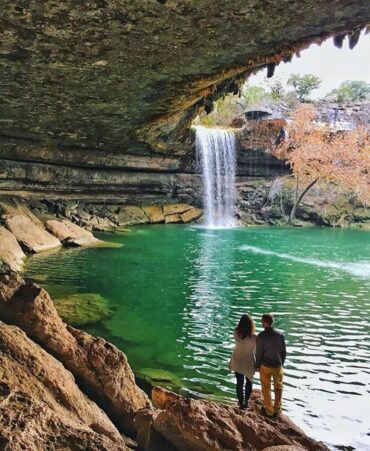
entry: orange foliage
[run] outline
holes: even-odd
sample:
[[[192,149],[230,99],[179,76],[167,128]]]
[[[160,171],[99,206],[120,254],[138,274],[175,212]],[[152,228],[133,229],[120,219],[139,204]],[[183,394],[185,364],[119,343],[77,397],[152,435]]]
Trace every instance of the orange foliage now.
[[[247,136],[245,146],[251,148],[251,149],[266,148],[272,151],[274,148],[276,142],[276,138],[278,135],[281,129],[286,127],[286,121],[282,119],[267,119],[263,120],[252,121],[248,122],[246,128],[249,132]]]
[[[304,183],[309,183],[316,179],[320,179],[337,184],[344,190],[354,193],[362,203],[370,205],[370,137],[369,128],[359,127],[349,131],[334,131],[326,124],[321,124],[316,121],[315,109],[310,105],[302,105],[294,115],[292,122],[288,126],[288,135],[284,142],[275,150],[275,155],[280,158],[286,159],[292,170],[294,176]]]

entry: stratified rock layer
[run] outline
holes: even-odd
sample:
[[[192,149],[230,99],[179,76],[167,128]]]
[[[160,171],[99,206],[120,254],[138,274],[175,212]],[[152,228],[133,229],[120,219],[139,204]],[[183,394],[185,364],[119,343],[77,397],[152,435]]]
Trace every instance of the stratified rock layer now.
[[[0,363],[1,371],[0,394],[0,425],[1,449],[5,451],[25,450],[29,451],[70,449],[91,450],[124,450],[128,449],[119,433],[103,411],[80,391],[71,373],[64,368],[62,364],[29,339],[18,327],[10,326],[0,322]]]
[[[134,204],[138,194],[152,199],[170,197],[189,202],[188,191],[193,189],[196,178],[188,178],[193,154],[193,134],[188,128],[200,108],[211,109],[213,100],[227,92],[238,93],[238,87],[253,70],[269,65],[270,72],[279,61],[312,42],[319,42],[336,33],[356,33],[370,21],[370,5],[368,0],[332,0],[324,1],[272,0],[267,3],[261,0],[207,1],[144,0],[137,2],[122,0],[79,2],[51,1],[20,3],[3,0],[0,48],[1,57],[0,72],[3,101],[0,106],[0,188],[12,191],[60,193],[96,197],[118,196],[127,197]]]

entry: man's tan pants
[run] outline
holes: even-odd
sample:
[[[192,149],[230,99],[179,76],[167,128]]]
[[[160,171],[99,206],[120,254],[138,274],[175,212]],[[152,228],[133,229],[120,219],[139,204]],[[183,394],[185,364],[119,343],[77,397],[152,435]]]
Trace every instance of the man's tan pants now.
[[[260,370],[260,378],[265,409],[268,415],[279,414],[282,408],[282,400],[283,378],[283,367],[276,368],[272,368],[261,365]],[[271,394],[271,378],[273,378],[274,386],[274,404],[272,403]]]

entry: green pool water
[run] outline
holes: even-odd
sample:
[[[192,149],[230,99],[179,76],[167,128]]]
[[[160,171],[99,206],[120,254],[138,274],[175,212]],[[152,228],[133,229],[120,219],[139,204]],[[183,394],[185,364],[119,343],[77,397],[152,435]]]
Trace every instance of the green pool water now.
[[[127,233],[105,233],[99,238],[124,244],[122,248],[96,248],[64,251],[34,256],[28,260],[24,275],[35,279],[54,296],[82,293],[97,293],[108,300],[112,315],[99,323],[85,327],[89,332],[100,335],[113,342],[127,354],[131,365],[137,374],[156,375],[168,386],[170,380],[183,394],[234,402],[234,377],[228,370],[228,362],[233,347],[232,332],[241,314],[247,312],[253,315],[260,331],[259,317],[265,312],[274,312],[277,327],[285,331],[288,350],[283,408],[309,434],[332,445],[347,445],[361,450],[370,449],[370,340],[370,233],[358,231],[312,228],[240,228],[211,230],[198,227],[162,225],[130,228]],[[257,374],[254,386],[259,387]]]

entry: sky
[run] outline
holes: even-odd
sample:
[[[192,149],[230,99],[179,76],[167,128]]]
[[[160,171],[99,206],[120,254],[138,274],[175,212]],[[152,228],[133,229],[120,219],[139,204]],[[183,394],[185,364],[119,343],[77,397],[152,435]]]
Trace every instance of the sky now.
[[[295,55],[291,63],[281,63],[275,69],[275,73],[271,80],[278,78],[285,84],[291,73],[297,73],[302,75],[310,73],[318,76],[322,81],[320,88],[313,92],[310,97],[315,98],[323,97],[333,89],[337,88],[342,82],[349,80],[362,80],[370,83],[370,33],[366,35],[362,32],[360,39],[356,47],[351,51],[348,46],[348,38],[345,39],[342,49],[335,47],[332,39],[328,39],[319,46],[313,43],[308,49],[302,51],[299,59]],[[264,84],[266,75],[266,68],[264,70],[249,78],[248,84],[259,85]]]

